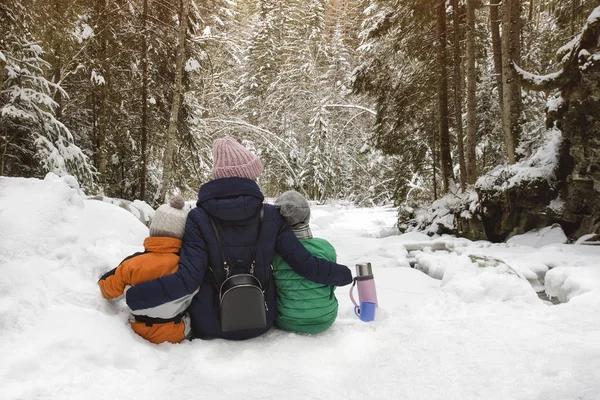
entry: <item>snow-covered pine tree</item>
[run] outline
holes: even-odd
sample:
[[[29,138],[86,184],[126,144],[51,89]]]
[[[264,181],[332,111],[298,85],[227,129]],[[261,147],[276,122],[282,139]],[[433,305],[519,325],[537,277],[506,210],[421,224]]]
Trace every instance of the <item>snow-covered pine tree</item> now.
[[[331,153],[328,145],[328,134],[329,122],[327,117],[328,111],[322,107],[319,113],[316,114],[312,122],[313,128],[309,137],[308,148],[306,152],[306,156],[301,175],[301,184],[313,199],[322,200],[326,195],[328,190],[331,190],[331,183],[333,179],[331,167],[332,159],[336,156]]]
[[[73,136],[67,127],[56,118],[55,111],[57,104],[52,97],[52,92],[57,91],[66,97],[67,95],[60,86],[49,81],[44,75],[44,70],[50,66],[43,58],[44,53],[38,42],[33,42],[24,37],[9,35],[6,41],[6,47],[1,50],[5,61],[0,104],[0,136],[2,140],[2,147],[0,167],[0,175],[25,176],[38,176],[44,172],[50,171],[62,175],[70,173],[78,177],[81,183],[92,184],[93,170],[88,162],[88,158],[74,142]]]
[[[370,4],[365,12],[366,16],[360,37],[362,42],[359,50],[361,62],[353,74],[353,93],[367,95],[375,102],[376,117],[373,144],[376,149],[381,149],[385,154],[397,156],[396,197],[400,202],[411,187],[406,186],[409,181],[406,171],[429,175],[430,180],[436,180],[431,167],[431,156],[436,155],[433,138],[437,137],[437,92],[435,82],[435,25],[431,7],[433,3],[414,0],[406,2],[395,1],[391,3],[375,0],[371,0]]]
[[[260,125],[263,121],[262,113],[266,106],[265,102],[272,84],[277,78],[281,61],[281,56],[279,51],[283,44],[282,38],[283,32],[283,19],[285,14],[282,9],[284,3],[272,0],[261,0],[258,17],[254,21],[255,26],[251,28],[253,32],[248,45],[244,62],[246,66],[244,73],[241,78],[240,97],[236,104],[238,108],[247,110],[247,119],[251,124]]]

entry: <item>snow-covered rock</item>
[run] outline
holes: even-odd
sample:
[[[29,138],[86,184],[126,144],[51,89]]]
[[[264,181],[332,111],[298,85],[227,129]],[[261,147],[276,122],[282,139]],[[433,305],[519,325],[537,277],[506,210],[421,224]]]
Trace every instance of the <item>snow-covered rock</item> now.
[[[546,274],[545,283],[546,293],[548,296],[557,298],[560,302],[566,302],[576,296],[595,290],[600,291],[600,266],[594,267],[558,267],[551,270]]]
[[[563,244],[569,241],[562,228],[559,224],[554,224],[551,226],[537,230],[533,230],[523,234],[513,236],[507,240],[508,244],[524,246],[529,246],[539,248],[549,245],[556,244]]]
[[[149,204],[145,202],[140,200],[136,200],[132,201],[123,199],[109,197],[101,195],[97,195],[89,197],[90,200],[97,200],[115,205],[130,212],[141,222],[147,226],[149,226],[155,211]],[[186,207],[190,208],[192,206],[186,202]]]

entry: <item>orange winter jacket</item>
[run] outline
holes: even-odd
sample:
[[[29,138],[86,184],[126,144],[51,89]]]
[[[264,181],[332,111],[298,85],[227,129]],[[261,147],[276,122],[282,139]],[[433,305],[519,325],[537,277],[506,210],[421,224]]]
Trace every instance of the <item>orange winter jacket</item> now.
[[[147,237],[144,241],[145,252],[141,253],[136,253],[124,259],[117,267],[103,275],[98,282],[102,295],[109,300],[122,296],[126,285],[133,286],[147,281],[154,280],[178,271],[179,254],[182,244],[182,240],[168,237]],[[185,339],[186,333],[186,321],[187,317],[179,315],[169,320],[164,320],[137,315],[131,323],[132,329],[138,334],[153,343],[161,343],[167,341],[173,343],[178,343]]]

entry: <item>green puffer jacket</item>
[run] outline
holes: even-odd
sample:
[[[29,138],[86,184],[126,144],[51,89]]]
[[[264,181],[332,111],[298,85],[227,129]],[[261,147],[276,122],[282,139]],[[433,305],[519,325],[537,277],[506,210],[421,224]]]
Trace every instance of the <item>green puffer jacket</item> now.
[[[335,287],[331,286],[318,284],[301,277],[276,253],[272,261],[273,269],[273,274],[277,288],[277,309],[276,324],[282,329],[302,333],[316,334],[324,331],[332,325],[337,316],[338,308],[338,303],[334,293]],[[309,252],[315,256],[332,262],[336,262],[336,252],[332,245],[324,239],[313,238],[299,240]]]

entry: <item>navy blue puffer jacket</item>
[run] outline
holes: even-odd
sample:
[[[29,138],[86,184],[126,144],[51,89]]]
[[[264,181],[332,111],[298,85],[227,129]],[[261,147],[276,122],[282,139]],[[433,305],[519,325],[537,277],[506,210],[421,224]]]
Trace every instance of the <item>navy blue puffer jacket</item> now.
[[[133,313],[158,318],[168,318],[185,309],[191,296],[193,299],[189,311],[191,316],[193,335],[198,338],[247,339],[261,335],[271,327],[275,319],[276,297],[274,282],[270,275],[270,267],[275,250],[301,276],[318,283],[337,286],[351,284],[352,278],[350,270],[345,266],[314,257],[304,248],[274,206],[265,204],[260,242],[256,246],[260,211],[264,197],[255,181],[243,178],[223,178],[211,181],[201,186],[196,207],[188,214],[178,269],[176,273],[132,287],[126,293],[126,300]],[[218,297],[214,284],[220,285],[225,279],[219,248],[208,215],[213,218],[217,226],[226,258],[230,265],[239,260],[250,266],[253,250],[256,248],[256,264],[255,274],[263,286],[267,285],[266,298],[268,307],[266,328],[223,333],[220,328]],[[208,269],[210,266],[214,272],[214,278]]]

